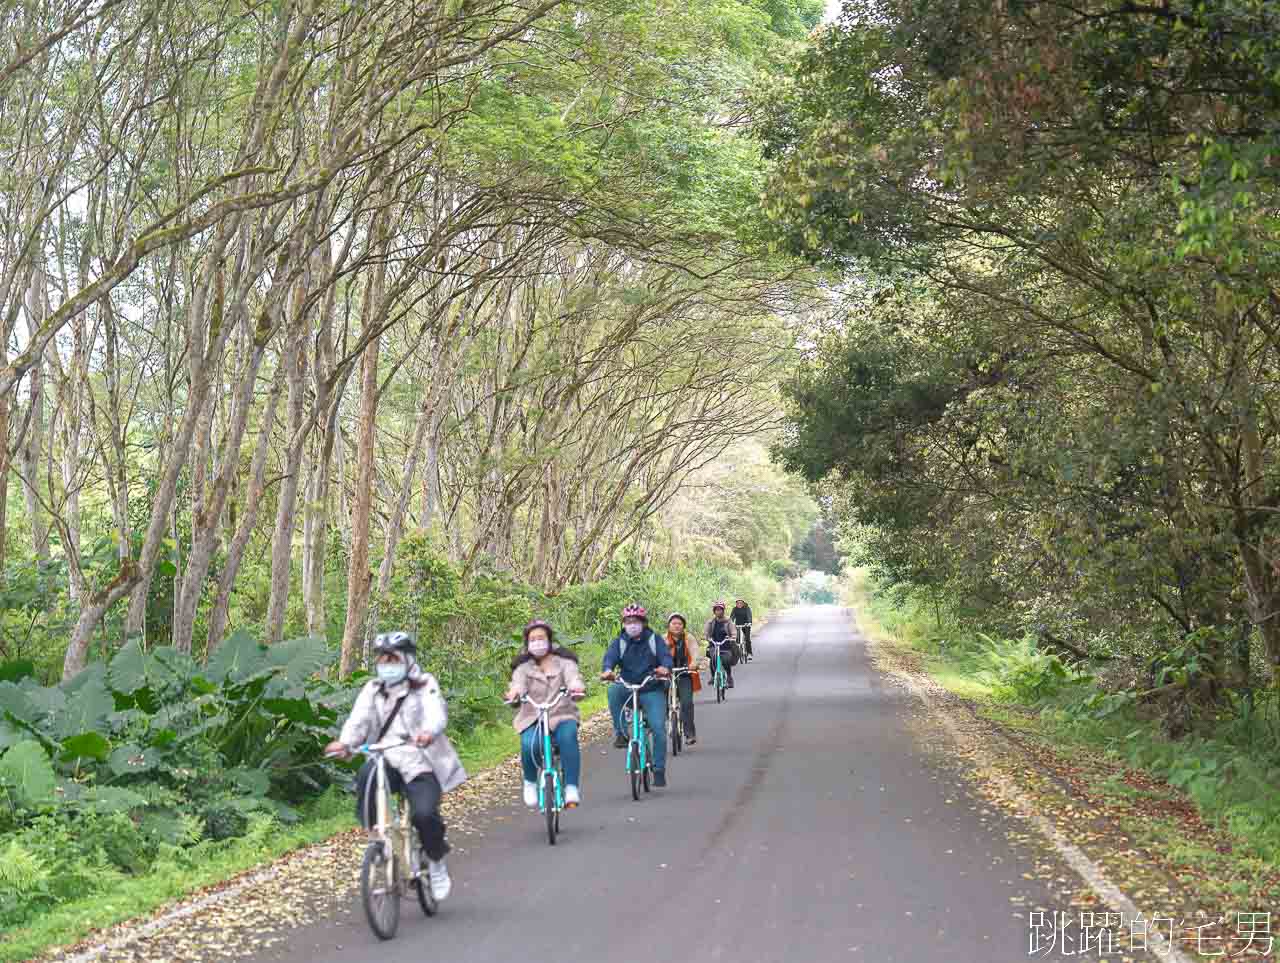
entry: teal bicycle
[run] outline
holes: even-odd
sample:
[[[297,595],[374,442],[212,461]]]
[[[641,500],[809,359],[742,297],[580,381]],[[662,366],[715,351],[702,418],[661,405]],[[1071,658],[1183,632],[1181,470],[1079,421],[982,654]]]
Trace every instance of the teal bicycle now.
[[[724,647],[730,645],[731,641],[727,638],[719,643],[712,640],[705,640],[715,648],[715,656],[712,680],[716,693],[717,704],[725,701],[727,686],[727,674],[723,664],[722,651]]]
[[[625,687],[630,693],[630,698],[622,713],[623,724],[631,731],[626,758],[627,768],[633,800],[638,801],[640,797],[641,785],[646,793],[651,791],[651,782],[653,770],[654,737],[638,701],[639,692],[656,677],[649,675],[639,685],[632,685],[618,679],[616,683]]]
[[[693,673],[694,669],[687,667],[676,667],[671,670],[670,682],[667,693],[668,701],[668,730],[670,734],[670,750],[672,756],[678,756],[684,748],[685,738],[682,714],[679,701],[678,682],[681,677]]]
[[[559,830],[560,814],[564,809],[564,774],[558,747],[552,740],[548,714],[568,693],[567,687],[561,687],[554,699],[542,705],[524,696],[508,705],[528,704],[538,711],[536,745],[540,746],[540,752],[537,757],[538,771],[538,808],[545,817],[549,845],[555,846]]]

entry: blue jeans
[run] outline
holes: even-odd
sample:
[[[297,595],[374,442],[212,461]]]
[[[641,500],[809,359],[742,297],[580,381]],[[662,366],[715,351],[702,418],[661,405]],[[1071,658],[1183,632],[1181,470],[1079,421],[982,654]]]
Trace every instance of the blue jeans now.
[[[558,747],[564,771],[565,786],[580,786],[581,758],[578,740],[578,721],[567,718],[558,723],[552,730],[551,737],[554,746]],[[524,778],[528,782],[536,782],[542,746],[538,736],[539,728],[536,724],[528,727],[521,734],[521,756]]]
[[[654,750],[653,765],[655,770],[665,770],[666,742],[666,716],[667,706],[665,692],[661,689],[650,691],[644,691],[639,694],[640,707],[648,724],[654,735]],[[616,732],[629,739],[631,732],[623,732],[621,714],[630,697],[630,692],[620,684],[614,684],[609,687],[608,694],[609,706]]]

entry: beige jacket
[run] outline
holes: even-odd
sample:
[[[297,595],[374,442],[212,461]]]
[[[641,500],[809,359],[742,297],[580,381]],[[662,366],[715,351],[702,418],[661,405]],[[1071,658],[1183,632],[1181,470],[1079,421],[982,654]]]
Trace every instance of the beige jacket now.
[[[445,734],[447,709],[436,678],[414,665],[409,678],[392,687],[385,687],[378,680],[372,680],[363,687],[339,736],[339,741],[352,750],[377,738],[388,715],[402,696],[405,700],[384,738],[386,742],[409,741],[423,731],[434,737],[426,749],[413,746],[400,746],[386,752],[386,760],[408,782],[427,772],[434,773],[443,791],[452,790],[466,780],[466,773],[456,752]]]
[[[578,664],[571,659],[552,654],[545,661],[545,668],[539,668],[536,660],[530,659],[520,664],[512,673],[511,688],[518,695],[526,695],[535,702],[544,703],[551,701],[562,686],[572,691],[586,689]],[[549,713],[549,722],[552,729],[566,719],[579,720],[580,714],[577,705],[566,694]],[[522,732],[536,722],[538,713],[532,705],[522,702],[512,724],[517,732]]]

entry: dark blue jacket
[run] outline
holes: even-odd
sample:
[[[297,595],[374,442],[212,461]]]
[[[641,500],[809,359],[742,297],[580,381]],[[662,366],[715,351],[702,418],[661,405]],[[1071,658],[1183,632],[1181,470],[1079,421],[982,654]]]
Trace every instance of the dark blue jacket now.
[[[659,666],[671,669],[673,662],[665,640],[646,625],[641,635],[633,640],[622,632],[609,645],[603,658],[602,671],[609,672],[620,664],[622,680],[632,685],[639,684]],[[661,682],[650,683],[649,690],[659,687]],[[625,650],[621,649],[625,640]]]

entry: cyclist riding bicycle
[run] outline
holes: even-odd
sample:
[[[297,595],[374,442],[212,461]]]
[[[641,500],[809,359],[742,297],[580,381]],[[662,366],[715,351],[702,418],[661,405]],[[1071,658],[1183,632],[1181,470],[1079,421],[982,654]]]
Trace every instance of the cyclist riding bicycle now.
[[[737,626],[725,616],[725,603],[717,600],[712,607],[713,616],[706,624],[703,637],[709,642],[724,643],[728,641],[728,645],[722,648],[721,657],[726,673],[726,688],[734,688],[732,666],[737,660]],[[716,654],[716,647],[708,643],[707,656],[714,672]]]
[[[697,658],[692,644],[686,632],[687,621],[681,613],[674,613],[669,617],[665,639],[673,661],[673,668],[689,668],[695,671],[680,675],[676,682],[676,693],[680,706],[681,720],[688,744],[692,745],[697,742],[694,715],[694,693],[701,691],[701,681],[697,671]]]
[[[452,888],[445,859],[450,847],[445,839],[446,827],[438,808],[442,794],[458,787],[467,778],[460,759],[445,734],[448,710],[436,679],[418,665],[415,638],[407,632],[397,631],[378,635],[375,640],[376,674],[361,690],[337,740],[328,744],[324,752],[348,759],[356,748],[369,743],[404,742],[385,753],[389,787],[408,798],[412,818],[428,861],[428,876],[432,895],[438,902],[447,898]],[[363,764],[356,778],[357,815],[366,829],[374,823],[372,782],[376,774],[373,760]]]
[[[640,685],[650,674],[658,678],[640,691],[638,699],[642,711],[655,739],[654,760],[654,786],[665,787],[666,724],[666,700],[662,680],[669,675],[673,660],[664,641],[647,625],[647,609],[633,602],[622,611],[622,631],[609,645],[603,658],[601,680],[613,682],[618,669],[623,681],[631,685]],[[615,683],[608,689],[608,701],[615,731],[615,748],[627,748],[628,736],[624,734],[621,715],[630,694],[624,686]]]
[[[752,629],[752,613],[749,605],[745,600],[738,598],[730,614],[730,618],[738,629],[742,642],[744,662],[753,662],[753,655],[751,635]]]
[[[525,695],[534,702],[543,704],[553,701],[562,688],[568,689],[569,698],[560,700],[550,711],[548,719],[553,742],[558,749],[564,770],[564,806],[572,809],[580,804],[581,757],[578,741],[580,714],[575,701],[586,696],[585,684],[580,673],[577,656],[571,651],[556,644],[552,627],[544,620],[534,620],[523,629],[524,645],[512,663],[512,677],[505,696],[506,701],[513,702]],[[521,703],[512,725],[521,736],[521,756],[524,779],[523,796],[525,806],[538,808],[537,763],[535,759],[538,711],[529,703]],[[550,759],[543,763],[550,768]]]

